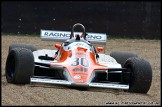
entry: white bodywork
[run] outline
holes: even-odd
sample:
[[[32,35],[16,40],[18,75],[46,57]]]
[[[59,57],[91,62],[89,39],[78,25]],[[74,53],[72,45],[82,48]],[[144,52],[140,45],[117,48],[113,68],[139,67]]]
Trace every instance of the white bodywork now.
[[[98,63],[102,65],[108,66],[110,68],[121,68],[121,64],[117,63],[115,59],[109,55],[101,54],[99,54]],[[56,62],[58,62],[56,60],[52,61],[44,60],[39,59],[38,56],[45,56],[46,54],[50,57],[54,57],[55,53],[57,50],[41,49],[43,50],[38,50],[33,52],[35,62],[45,63]]]
[[[38,56],[45,56],[46,54],[50,57],[54,57],[55,53],[57,50],[41,49],[43,50],[38,50],[33,52],[34,57],[34,61],[37,62],[45,63],[56,62],[56,60],[52,61],[44,60],[39,59]]]

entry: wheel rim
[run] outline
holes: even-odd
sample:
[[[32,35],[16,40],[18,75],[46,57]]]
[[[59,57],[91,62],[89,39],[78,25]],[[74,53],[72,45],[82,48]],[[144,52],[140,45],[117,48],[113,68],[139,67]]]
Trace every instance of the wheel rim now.
[[[125,65],[123,66],[129,70],[130,73],[131,71],[130,79],[128,83],[130,86],[131,87],[134,80],[134,72],[132,67],[133,67],[131,63],[130,62]]]
[[[12,54],[9,58],[7,65],[8,65],[7,68],[7,77],[10,79],[12,79],[14,75],[15,71],[15,59],[13,55]]]

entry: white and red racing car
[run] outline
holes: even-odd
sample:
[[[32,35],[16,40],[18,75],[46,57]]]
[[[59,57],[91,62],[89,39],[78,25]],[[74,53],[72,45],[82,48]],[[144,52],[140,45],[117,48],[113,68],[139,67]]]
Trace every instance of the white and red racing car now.
[[[86,33],[83,25],[77,22],[73,27],[71,32],[45,30],[41,30],[41,40],[51,40],[59,42],[64,42],[61,44],[57,44],[53,45],[58,49],[56,50],[42,49],[39,50],[34,46],[30,44],[13,44],[9,46],[9,52],[6,63],[6,78],[8,83],[19,84],[40,83],[57,84],[71,86],[88,88],[89,87],[96,87],[105,88],[122,89],[131,92],[143,93],[147,93],[150,88],[152,80],[152,71],[151,66],[149,62],[143,59],[138,57],[136,54],[127,52],[111,52],[109,56],[101,52],[107,47],[95,47],[94,44],[102,44],[106,46],[107,38],[106,34],[98,33]],[[84,32],[74,32],[75,27],[81,27]]]

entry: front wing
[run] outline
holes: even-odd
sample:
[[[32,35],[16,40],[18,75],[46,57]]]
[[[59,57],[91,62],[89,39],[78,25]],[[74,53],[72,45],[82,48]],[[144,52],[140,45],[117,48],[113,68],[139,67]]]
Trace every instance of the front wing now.
[[[46,79],[36,78],[32,77],[31,80],[31,82],[36,83],[41,83],[56,84],[63,85],[72,86],[76,86],[80,87],[78,86],[89,87],[93,87],[106,88],[119,89],[128,90],[129,89],[129,85],[120,84],[110,83],[91,83],[87,84],[77,83],[77,84],[69,82],[70,81],[62,80],[50,79]]]

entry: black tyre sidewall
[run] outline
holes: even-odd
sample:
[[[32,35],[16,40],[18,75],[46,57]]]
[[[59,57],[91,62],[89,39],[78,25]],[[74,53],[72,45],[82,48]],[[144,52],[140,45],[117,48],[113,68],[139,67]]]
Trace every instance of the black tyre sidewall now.
[[[6,78],[9,83],[22,84],[26,84],[30,83],[30,78],[34,73],[34,57],[31,51],[27,49],[23,48],[15,48],[13,49],[12,49],[8,56],[6,63]],[[8,73],[11,73],[7,70],[11,69],[10,62],[12,62],[12,60],[15,60],[14,71],[14,73],[12,77],[8,76],[11,75]],[[13,57],[15,58],[12,58]]]
[[[6,61],[6,68],[5,67],[6,79],[7,79],[7,82],[12,83],[16,79],[14,77],[15,77],[14,75],[15,75],[15,70],[17,66],[17,62],[16,62],[17,60],[14,59],[17,59],[18,55],[17,55],[17,51],[11,51],[8,56],[7,58],[7,61]],[[11,72],[13,73],[13,76],[11,77]],[[14,61],[13,60],[14,60]],[[14,62],[14,63],[13,63]],[[12,66],[12,67],[11,66]],[[12,71],[11,71],[12,70]]]

